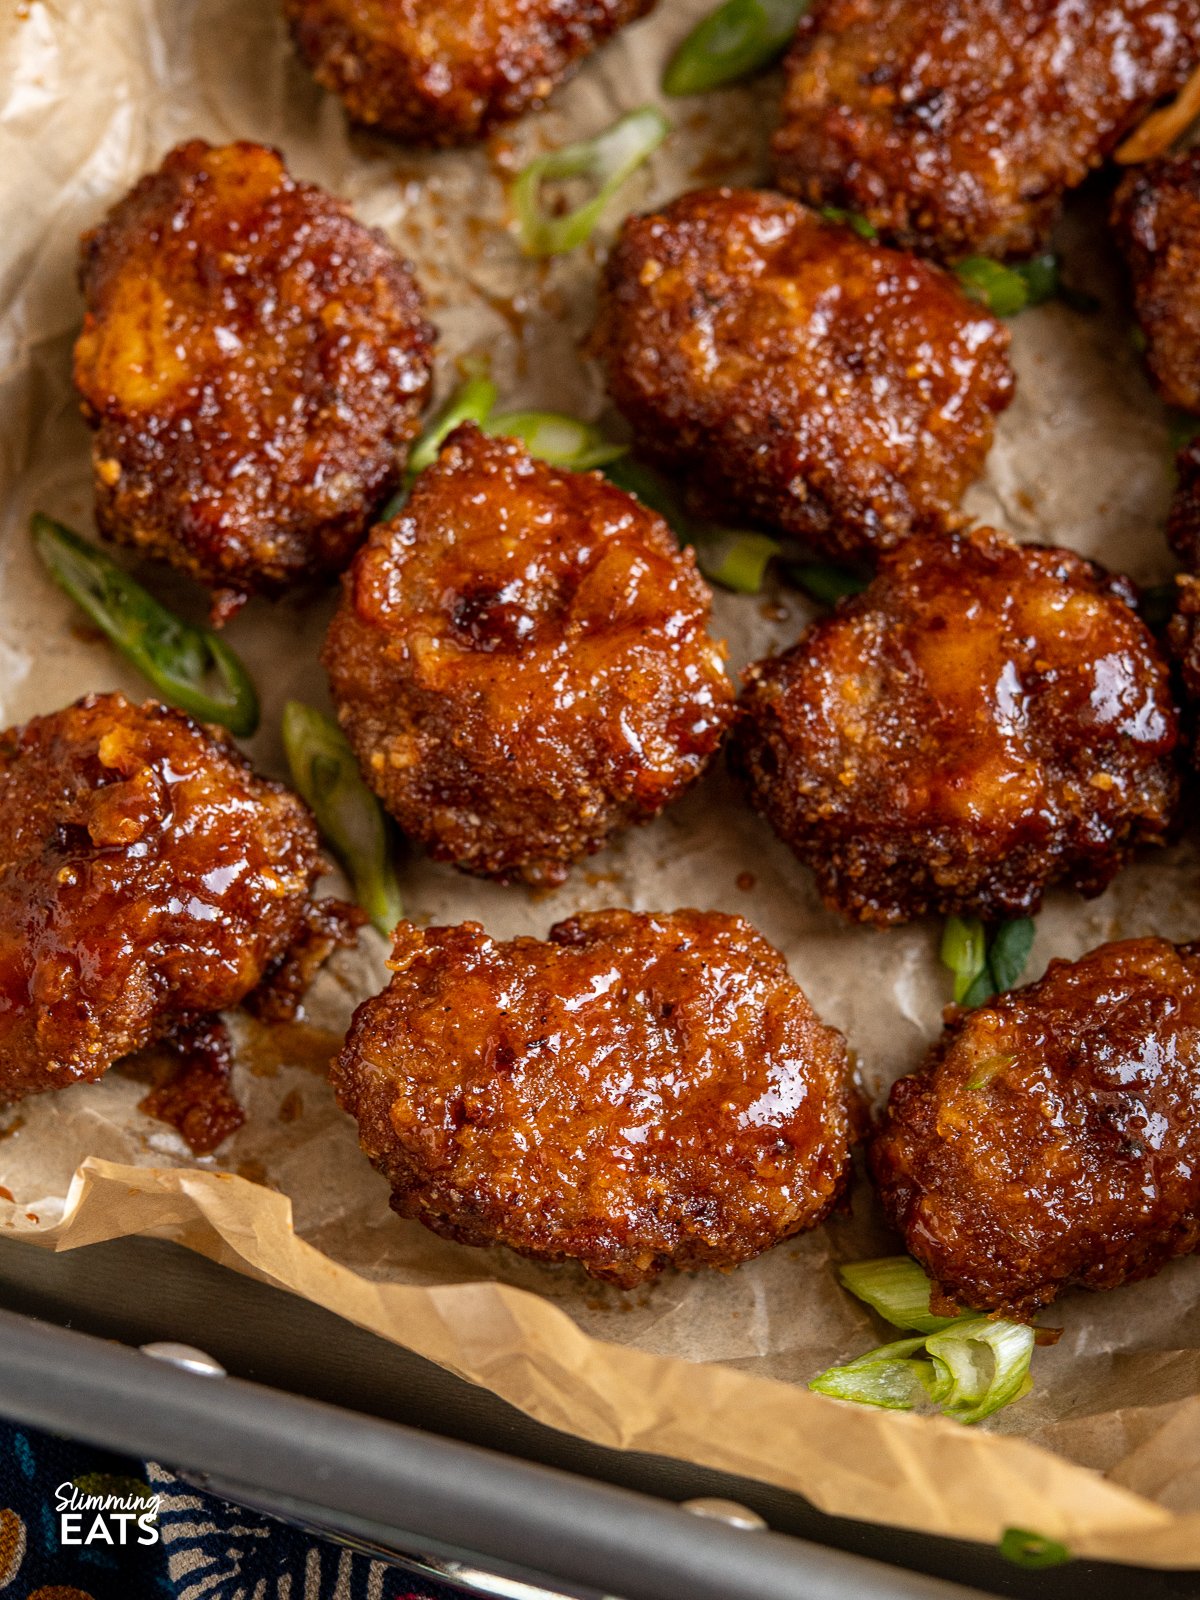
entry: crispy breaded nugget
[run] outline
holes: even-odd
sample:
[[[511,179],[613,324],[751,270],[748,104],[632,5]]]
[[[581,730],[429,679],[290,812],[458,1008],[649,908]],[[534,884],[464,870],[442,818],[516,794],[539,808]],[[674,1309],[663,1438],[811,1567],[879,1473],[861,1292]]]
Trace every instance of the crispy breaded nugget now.
[[[100,1077],[115,1060],[169,1033],[174,1025],[239,1003],[286,964],[292,950],[310,950],[314,926],[311,888],[323,865],[313,820],[303,804],[280,785],[256,776],[228,738],[159,703],[131,704],[118,694],[94,695],[0,735],[0,1097],[12,1098]]]
[[[779,186],[813,204],[836,204],[863,215],[888,238],[948,260],[974,252],[997,256],[1028,254],[1045,243],[1066,191],[1082,182],[1158,99],[1180,87],[1200,57],[1200,0],[893,0],[816,0],[800,27],[787,62],[787,86],[774,151]]]
[[[572,861],[600,847],[615,829],[652,818],[696,779],[715,750],[732,712],[733,689],[722,668],[723,651],[706,632],[712,599],[689,550],[681,551],[663,520],[598,475],[559,471],[531,457],[517,440],[487,438],[472,424],[456,429],[395,520],[375,530],[351,569],[322,654],[340,719],[367,779],[405,831],[439,858],[481,875],[545,884],[562,882]]]
[[[823,1220],[848,1173],[847,1050],[841,1034],[819,1022],[779,953],[739,917],[689,910],[658,914],[613,910],[581,915],[552,928],[548,942],[525,937],[498,944],[476,923],[420,930],[403,922],[396,932],[390,987],[358,1008],[331,1077],[341,1105],[357,1120],[363,1151],[392,1186],[392,1207],[447,1237],[474,1245],[498,1243],[543,1260],[577,1259],[595,1277],[632,1288],[666,1267],[730,1267]]]
[[[94,435],[97,522],[105,535],[177,564],[217,591],[216,614],[228,613],[248,592],[272,592],[340,570],[362,538],[373,514],[397,482],[427,394],[432,337],[412,275],[383,236],[358,224],[340,201],[289,176],[278,153],[247,142],[216,148],[196,140],[178,147],[84,238],[82,276],[87,315],[75,349],[75,382]]]
[[[1200,413],[1200,151],[1192,149],[1179,156],[1156,161],[1132,170],[1118,188],[1113,207],[1113,224],[1131,272],[1136,314],[1146,341],[1146,359],[1160,395],[1169,404]]]
[[[632,424],[638,453],[683,474],[713,514],[775,527],[835,556],[857,556],[890,546],[913,531],[938,531],[958,520],[961,494],[982,469],[995,419],[1013,397],[1007,330],[942,272],[906,254],[874,246],[791,201],[759,191],[719,189],[687,193],[660,212],[628,219],[607,264],[595,345],[606,366],[610,394]]]
[[[1200,1241],[1200,950],[1148,937],[1103,945],[1076,962],[1054,961],[1040,981],[992,1001],[951,1024],[918,1073],[898,1080],[869,1155],[886,1214],[913,1254],[947,1295],[969,1306],[1027,1317],[1070,1285],[1102,1290],[1152,1275]]]
[[[1162,841],[1178,797],[1174,755],[1179,732],[1167,670],[1148,630],[1131,607],[1132,590],[1069,550],[1017,545],[989,528],[935,542],[912,542],[885,558],[872,585],[809,629],[793,648],[750,669],[731,744],[731,760],[748,787],[752,802],[814,873],[825,903],[858,920],[886,925],[931,912],[1003,917],[1034,912],[1052,882],[1095,895],[1106,886],[1136,844]]]
[[[419,145],[456,145],[480,139],[497,126],[542,103],[576,64],[621,28],[650,10],[655,0],[283,0],[297,48],[322,86],[340,96],[354,120]]]

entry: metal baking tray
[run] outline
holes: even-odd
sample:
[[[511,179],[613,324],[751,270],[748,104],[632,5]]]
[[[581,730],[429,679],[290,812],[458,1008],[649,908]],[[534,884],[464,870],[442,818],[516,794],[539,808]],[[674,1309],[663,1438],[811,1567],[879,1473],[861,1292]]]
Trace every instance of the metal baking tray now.
[[[431,1572],[467,1594],[534,1600],[549,1593],[595,1600],[965,1600],[978,1593],[1042,1600],[1095,1600],[1102,1596],[1200,1600],[1200,1574],[1154,1572],[1087,1562],[1036,1573],[1015,1568],[990,1549],[823,1515],[796,1495],[666,1458],[607,1450],[535,1423],[490,1394],[308,1303],[158,1240],[128,1239],[57,1255],[16,1241],[0,1241],[0,1415],[169,1465],[226,1497],[403,1559],[412,1573]],[[230,1376],[200,1377],[140,1354],[137,1346],[164,1340],[184,1341],[209,1353]],[[770,1531],[732,1527],[679,1509],[698,1496],[733,1500],[764,1519]]]

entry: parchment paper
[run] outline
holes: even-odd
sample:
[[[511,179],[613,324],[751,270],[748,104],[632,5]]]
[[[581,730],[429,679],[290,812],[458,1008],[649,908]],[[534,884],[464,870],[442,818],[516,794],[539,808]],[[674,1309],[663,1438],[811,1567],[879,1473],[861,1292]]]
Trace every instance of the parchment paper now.
[[[317,982],[305,1022],[278,1031],[235,1020],[246,1125],[213,1157],[196,1162],[168,1129],[136,1111],[145,1086],[126,1075],[21,1103],[0,1115],[0,1223],[11,1235],[58,1250],[134,1232],[164,1237],[307,1297],[484,1385],[542,1421],[607,1445],[668,1453],[796,1489],[828,1512],[991,1541],[1010,1525],[1037,1529],[1083,1554],[1170,1566],[1200,1565],[1200,1262],[1180,1262],[1150,1284],[1061,1302],[1062,1342],[1035,1354],[1035,1394],[980,1428],[841,1405],[805,1390],[808,1377],[879,1342],[883,1330],[835,1285],[836,1261],[895,1249],[860,1182],[852,1213],[728,1276],[668,1277],[634,1295],[597,1287],[578,1273],[450,1244],[392,1214],[322,1076],[354,1003],[384,983],[383,943],[371,932]],[[597,259],[621,215],[701,182],[761,180],[777,87],[772,81],[668,107],[678,132],[625,191],[593,246],[546,266],[524,261],[506,228],[503,173],[541,148],[598,130],[620,110],[652,100],[666,53],[710,0],[670,0],[591,61],[552,105],[482,152],[425,157],[346,131],[341,111],[291,58],[273,0],[37,0],[18,11],[9,0],[0,23],[0,517],[0,723],[7,725],[96,689],[145,692],[35,568],[25,529],[34,506],[91,531],[88,441],[69,386],[69,349],[81,312],[74,280],[78,234],[178,139],[250,137],[280,144],[295,171],[345,195],[413,258],[441,330],[442,392],[462,355],[487,353],[505,404],[601,414],[602,384],[576,348],[590,321]],[[719,766],[687,801],[583,867],[554,895],[485,885],[411,857],[402,872],[410,912],[433,922],[480,918],[495,934],[544,933],[553,919],[583,907],[703,905],[744,912],[782,949],[821,1014],[847,1031],[871,1094],[917,1062],[948,997],[932,925],[881,934],[849,927],[820,908],[807,875],[741,802]],[[1087,317],[1055,303],[1014,324],[1019,393],[969,509],[1025,538],[1054,538],[1150,581],[1170,572],[1161,526],[1171,483],[1165,425],[1132,350],[1098,198],[1076,206],[1061,235],[1073,283],[1103,296],[1107,310]],[[1189,844],[1139,860],[1100,901],[1054,895],[1041,918],[1030,973],[1118,934],[1197,935],[1197,852]],[[277,715],[289,695],[325,703],[316,654],[331,602],[253,604],[228,630],[264,690],[264,726],[250,748],[263,769],[283,773]],[[737,666],[792,639],[811,612],[796,594],[717,598],[717,619]],[[192,616],[204,609],[196,591],[157,568],[151,585]]]

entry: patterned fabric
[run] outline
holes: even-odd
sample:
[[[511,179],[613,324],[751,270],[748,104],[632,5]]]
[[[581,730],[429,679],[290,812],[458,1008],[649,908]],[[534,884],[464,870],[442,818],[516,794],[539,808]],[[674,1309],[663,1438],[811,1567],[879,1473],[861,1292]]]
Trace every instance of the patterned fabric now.
[[[411,1579],[383,1561],[322,1541],[300,1530],[197,1491],[157,1464],[136,1462],[0,1421],[0,1600],[455,1600],[452,1591],[434,1583],[415,1588]],[[131,1508],[124,1520],[103,1514],[104,1532],[95,1533],[96,1511],[82,1508],[64,1530],[81,1542],[65,1543],[60,1501],[82,1504],[99,1495]],[[149,1522],[159,1536],[153,1543],[136,1543],[150,1534],[136,1519],[159,1496],[157,1517]]]

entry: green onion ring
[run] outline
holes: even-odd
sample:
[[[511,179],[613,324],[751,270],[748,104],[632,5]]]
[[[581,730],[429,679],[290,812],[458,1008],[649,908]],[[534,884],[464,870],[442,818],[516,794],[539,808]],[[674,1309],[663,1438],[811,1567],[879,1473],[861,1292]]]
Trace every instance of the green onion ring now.
[[[253,683],[237,654],[211,629],[187,624],[160,603],[111,558],[68,528],[39,512],[30,520],[34,549],[54,582],[84,610],[118,652],[153,685],[167,702],[204,721],[218,723],[240,737],[253,734],[259,723],[259,702]]]
[[[545,411],[519,411],[499,414],[488,418],[482,425],[489,434],[519,438],[532,455],[554,466],[581,472],[605,466],[628,454],[628,446],[608,441],[596,426],[564,414]]]
[[[282,734],[294,786],[313,811],[320,829],[352,879],[357,900],[379,932],[389,938],[404,912],[391,857],[392,831],[375,795],[365,784],[352,751],[337,723],[317,710],[294,700],[288,702],[283,711]]]
[[[510,195],[522,247],[528,255],[543,257],[567,252],[584,243],[590,236],[610,199],[636,168],[644,162],[672,130],[669,122],[655,107],[647,106],[627,113],[594,138],[550,151],[530,162],[515,178]],[[542,204],[541,187],[544,182],[584,178],[599,185],[591,199],[561,215],[552,215]]]
[[[807,10],[811,0],[726,0],[691,30],[675,51],[662,77],[663,92],[674,97],[692,95],[730,84],[770,65],[790,43],[801,17]]]
[[[695,544],[697,563],[702,573],[712,581],[736,593],[756,594],[761,590],[769,562],[780,554],[779,542],[765,534],[750,532],[716,532],[713,536],[704,538]]]

